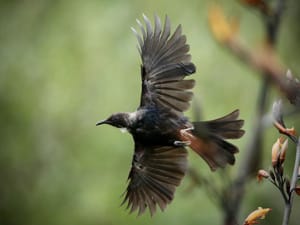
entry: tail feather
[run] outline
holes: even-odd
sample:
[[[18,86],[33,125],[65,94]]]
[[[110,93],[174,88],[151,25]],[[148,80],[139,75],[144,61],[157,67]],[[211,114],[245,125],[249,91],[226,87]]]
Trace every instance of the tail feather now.
[[[239,110],[236,110],[223,117],[214,120],[206,121],[195,122],[193,123],[194,127],[194,129],[193,133],[197,136],[201,137],[205,137],[205,135],[214,134],[222,138],[227,139],[237,139],[243,136],[245,132],[241,129],[244,124],[244,120],[238,120],[239,112]]]
[[[242,137],[245,131],[241,129],[245,121],[238,119],[239,114],[239,110],[236,110],[223,117],[214,120],[201,122],[194,122],[193,124],[194,128],[189,136],[189,139],[191,143],[190,147],[206,161],[213,171],[219,167],[224,167],[228,164],[233,165],[235,162],[235,158],[234,154],[238,152],[238,148],[234,145],[223,139],[236,139]]]

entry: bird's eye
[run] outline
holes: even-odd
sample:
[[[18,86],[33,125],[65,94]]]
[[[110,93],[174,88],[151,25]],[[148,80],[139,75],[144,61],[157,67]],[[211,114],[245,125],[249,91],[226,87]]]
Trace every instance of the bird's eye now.
[[[143,170],[144,168],[144,167],[141,163],[135,162],[133,163],[135,164],[133,164],[135,168],[139,170]]]

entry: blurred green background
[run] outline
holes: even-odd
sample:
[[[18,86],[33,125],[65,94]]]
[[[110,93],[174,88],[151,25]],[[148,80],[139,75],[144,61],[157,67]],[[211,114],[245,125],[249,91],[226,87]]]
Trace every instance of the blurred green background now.
[[[1,0],[0,5],[0,203],[0,225],[48,225],[83,224],[87,225],[144,224],[220,224],[223,215],[201,188],[189,189],[191,181],[187,176],[176,193],[176,198],[164,213],[157,213],[152,219],[148,213],[140,217],[129,215],[120,204],[130,166],[133,149],[133,142],[129,134],[121,134],[118,130],[108,126],[96,127],[95,122],[117,111],[134,111],[139,104],[140,90],[140,59],[136,48],[137,42],[129,27],[137,27],[135,18],[141,19],[144,12],[152,21],[154,12],[163,17],[168,14],[174,27],[181,23],[191,49],[193,61],[197,65],[195,96],[195,101],[202,106],[203,118],[210,119],[223,115],[237,108],[241,109],[241,117],[246,120],[245,129],[248,133],[241,140],[233,142],[240,147],[240,153],[237,157],[237,165],[231,170],[234,175],[243,155],[243,150],[251,134],[260,79],[259,75],[240,62],[228,52],[215,43],[208,28],[207,15],[210,1],[175,1],[169,0],[151,1],[95,0],[91,1]],[[300,51],[299,2],[295,0],[288,1],[279,36],[278,51],[283,62],[296,74],[300,74]],[[280,225],[283,203],[281,197],[276,189],[266,182],[258,186],[255,180],[249,184],[242,211],[241,220],[251,211],[260,206],[273,208],[273,212],[268,215],[268,220]],[[227,14],[239,18],[241,35],[250,46],[260,46],[264,37],[264,29],[259,13],[243,6],[236,1],[221,1]],[[267,132],[267,140],[265,144],[265,158],[261,167],[267,168],[270,164],[270,149],[278,134],[272,126]],[[189,157],[191,165],[214,180],[219,176],[210,172],[204,162],[191,152]],[[299,199],[295,199],[295,205],[292,224],[297,224],[299,205]],[[194,111],[190,110],[187,114],[192,120]],[[290,118],[289,125],[300,116]],[[291,145],[291,158],[295,147]]]

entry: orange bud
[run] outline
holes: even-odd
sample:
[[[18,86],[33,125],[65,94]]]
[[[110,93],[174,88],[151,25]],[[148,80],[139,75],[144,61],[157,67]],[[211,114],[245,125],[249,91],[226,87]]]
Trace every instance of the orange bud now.
[[[228,41],[234,37],[238,30],[239,25],[237,21],[238,20],[228,20],[224,14],[222,9],[219,5],[215,4],[210,8],[209,13],[209,22],[210,28],[214,36],[217,40],[221,42],[225,42]]]
[[[259,170],[257,174],[257,178],[258,182],[262,181],[263,178],[267,178],[271,175],[266,171],[261,169],[262,170]]]
[[[258,209],[249,214],[247,218],[245,219],[244,224],[245,225],[250,225],[259,223],[256,221],[259,219],[264,219],[266,214],[270,211],[271,211],[271,208],[266,208],[258,207]]]
[[[286,133],[291,136],[296,136],[296,131],[294,127],[290,128],[286,128]]]
[[[288,139],[286,139],[283,143],[281,147],[280,156],[280,163],[282,164],[284,162],[287,149],[288,149]]]
[[[300,186],[299,185],[294,189],[296,194],[300,196]]]
[[[281,124],[277,121],[276,122],[275,120],[274,125],[278,130],[279,132],[288,136],[293,136],[294,138],[297,134],[297,133],[294,127],[290,128],[286,128]]]
[[[276,142],[273,144],[272,149],[272,163],[273,167],[277,165],[278,161],[279,153],[280,155],[281,143],[280,138],[278,138]]]

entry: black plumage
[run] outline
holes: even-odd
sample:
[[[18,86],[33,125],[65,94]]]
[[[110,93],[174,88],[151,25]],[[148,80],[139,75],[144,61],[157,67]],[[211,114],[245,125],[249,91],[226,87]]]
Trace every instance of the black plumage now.
[[[176,29],[172,35],[170,22],[167,15],[163,27],[158,16],[155,16],[155,24],[153,28],[148,18],[144,16],[145,27],[137,20],[139,26],[141,30],[141,36],[133,29],[139,43],[139,50],[142,61],[141,69],[142,89],[140,104],[139,108],[134,113],[118,113],[111,115],[108,119],[98,122],[97,125],[108,124],[120,128],[125,128],[132,134],[135,145],[131,169],[128,177],[129,183],[124,195],[124,201],[131,212],[138,210],[138,214],[142,214],[148,207],[152,216],[155,212],[158,205],[162,211],[171,202],[174,197],[175,188],[179,185],[187,169],[187,152],[185,147],[188,146],[203,158],[213,171],[219,167],[223,167],[227,164],[234,164],[235,159],[234,154],[238,152],[238,148],[223,139],[239,138],[245,133],[241,129],[244,120],[237,120],[240,111],[236,110],[221,118],[211,121],[190,123],[183,114],[189,107],[193,94],[190,90],[195,86],[195,80],[183,78],[195,73],[196,69],[189,54],[189,46],[186,42],[186,36],[182,34],[181,24]]]

